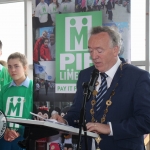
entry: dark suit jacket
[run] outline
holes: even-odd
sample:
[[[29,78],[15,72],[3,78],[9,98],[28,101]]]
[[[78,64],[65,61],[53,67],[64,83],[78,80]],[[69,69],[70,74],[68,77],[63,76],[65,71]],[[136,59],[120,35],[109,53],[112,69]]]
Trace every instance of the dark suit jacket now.
[[[109,107],[105,123],[111,122],[113,132],[113,136],[103,135],[101,134],[102,141],[100,143],[100,149],[103,150],[144,150],[144,142],[143,135],[149,133],[150,133],[150,77],[149,73],[136,67],[129,64],[125,64],[122,68],[122,71],[119,67],[114,77],[110,87],[108,89],[106,94],[105,94],[103,102],[101,103],[101,107],[98,114],[94,116],[99,122],[104,113],[106,106],[105,102],[108,100],[113,89],[115,89],[115,94],[112,98],[112,105]],[[77,83],[77,90],[72,107],[65,117],[69,124],[69,125],[74,126],[74,120],[79,119],[80,114],[80,110],[82,106],[83,98],[83,93],[82,82],[89,82],[91,73],[94,69],[94,65],[80,72],[79,77]],[[91,123],[91,116],[90,111],[91,107],[91,103],[92,97],[86,104],[86,121]],[[89,137],[88,142],[89,146],[89,150],[91,150],[91,140]],[[118,85],[116,89],[115,88],[116,82]],[[86,149],[82,147],[82,150]]]

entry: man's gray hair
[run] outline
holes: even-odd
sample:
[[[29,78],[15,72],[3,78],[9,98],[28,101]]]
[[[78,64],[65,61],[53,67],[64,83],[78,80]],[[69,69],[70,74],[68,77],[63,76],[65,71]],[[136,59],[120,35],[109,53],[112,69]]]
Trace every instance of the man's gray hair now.
[[[117,27],[110,27],[106,26],[102,27],[103,26],[96,26],[98,27],[93,27],[90,34],[93,35],[93,34],[97,34],[103,32],[109,33],[108,34],[111,40],[111,46],[113,47],[118,46],[120,51],[122,43],[121,40],[121,36],[117,29],[115,28]]]

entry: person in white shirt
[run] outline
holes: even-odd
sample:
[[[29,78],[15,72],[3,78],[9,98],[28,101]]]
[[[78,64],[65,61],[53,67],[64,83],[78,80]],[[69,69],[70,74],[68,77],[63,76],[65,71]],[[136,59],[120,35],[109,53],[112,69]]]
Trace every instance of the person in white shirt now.
[[[60,13],[68,13],[75,12],[75,2],[74,2],[70,0],[62,0],[62,3],[60,5],[60,10],[59,8]]]
[[[35,17],[38,17],[39,18],[39,22],[42,23],[44,23],[48,21],[48,4],[43,1],[45,0],[41,0],[39,4],[37,6],[35,10]]]
[[[55,23],[55,15],[59,13],[59,4],[57,0],[52,0],[52,2],[49,6],[49,13],[51,16],[51,18],[53,22],[54,25]]]

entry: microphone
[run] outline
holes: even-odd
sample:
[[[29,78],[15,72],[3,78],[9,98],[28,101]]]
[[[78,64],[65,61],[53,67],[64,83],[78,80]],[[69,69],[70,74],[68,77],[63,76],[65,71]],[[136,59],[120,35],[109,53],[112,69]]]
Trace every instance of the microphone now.
[[[89,80],[88,87],[88,100],[91,96],[91,95],[95,88],[95,85],[99,76],[99,70],[95,69],[94,69],[91,75],[90,82]]]

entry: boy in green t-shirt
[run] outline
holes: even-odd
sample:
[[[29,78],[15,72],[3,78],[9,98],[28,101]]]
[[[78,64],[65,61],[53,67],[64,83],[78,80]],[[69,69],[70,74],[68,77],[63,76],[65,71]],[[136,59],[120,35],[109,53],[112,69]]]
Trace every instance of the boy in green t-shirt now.
[[[33,102],[33,95],[32,97],[33,89],[33,82],[28,78],[26,73],[27,71],[27,62],[26,57],[22,54],[21,54],[17,52],[15,53],[14,53],[9,56],[7,61],[8,65],[8,71],[13,80],[13,81],[9,83],[2,87],[0,94],[1,99],[0,100],[0,110],[1,110],[5,113],[6,117],[21,118],[31,119],[30,111],[31,112],[32,112]],[[4,135],[4,138],[0,139],[0,150],[21,150],[23,149],[18,146],[18,141],[22,141],[23,139],[23,134],[24,130],[23,126],[16,124],[12,123],[8,123],[8,127]]]
[[[2,87],[2,86],[6,84],[12,80],[8,72],[7,68],[0,64],[0,92]],[[2,43],[0,40],[0,57],[2,54]]]

